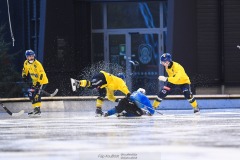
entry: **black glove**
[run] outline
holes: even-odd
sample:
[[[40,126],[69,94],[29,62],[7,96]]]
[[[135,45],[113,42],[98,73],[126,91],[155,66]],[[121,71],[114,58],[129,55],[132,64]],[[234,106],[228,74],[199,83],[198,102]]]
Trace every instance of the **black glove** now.
[[[36,94],[34,98],[34,99],[37,103],[39,100],[39,94]]]
[[[22,78],[23,82],[27,82],[28,78],[26,75],[23,75]]]
[[[129,92],[126,96],[127,100],[130,101],[131,92],[130,94]]]

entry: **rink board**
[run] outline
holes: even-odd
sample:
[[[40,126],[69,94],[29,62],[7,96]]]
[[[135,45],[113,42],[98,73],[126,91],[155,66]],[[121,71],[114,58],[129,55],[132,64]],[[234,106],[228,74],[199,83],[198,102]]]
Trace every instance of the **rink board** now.
[[[58,112],[87,111],[91,111],[95,109],[96,103],[96,96],[79,96],[75,97],[42,97],[42,111],[49,112]],[[214,109],[235,108],[240,108],[240,95],[195,95],[197,101],[201,109]],[[192,109],[190,105],[186,99],[181,95],[170,95],[163,101],[158,109],[163,110],[190,110]],[[17,112],[23,109],[26,110],[31,110],[32,108],[28,98],[0,98],[0,101],[12,111]],[[103,106],[103,110],[107,110],[117,105],[117,103],[105,100]],[[151,101],[152,102],[156,96],[148,96]],[[0,113],[5,111],[0,107]],[[122,98],[122,96],[118,96],[118,98]]]

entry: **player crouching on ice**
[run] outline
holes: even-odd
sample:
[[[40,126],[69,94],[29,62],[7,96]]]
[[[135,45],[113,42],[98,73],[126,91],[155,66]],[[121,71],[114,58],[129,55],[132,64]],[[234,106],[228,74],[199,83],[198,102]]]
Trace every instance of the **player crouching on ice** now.
[[[24,82],[27,82],[27,78],[29,74],[32,80],[32,85],[28,95],[32,103],[32,107],[35,109],[31,112],[27,114],[30,116],[40,115],[41,113],[40,109],[41,105],[41,89],[44,89],[47,83],[48,83],[48,79],[42,65],[39,61],[35,59],[35,55],[34,51],[30,50],[26,50],[25,55],[27,60],[25,60],[22,72],[22,77]]]
[[[97,74],[92,77],[91,81],[87,80],[76,80],[71,78],[71,83],[73,92],[74,91],[76,91],[76,88],[83,87],[87,87],[91,89],[95,89],[95,87],[98,91],[99,95],[96,102],[96,116],[102,116],[103,114],[102,110],[102,106],[105,96],[107,95],[108,100],[115,102],[119,102],[119,98],[118,100],[114,95],[114,91],[116,91],[118,90],[125,94],[126,96],[130,96],[131,93],[130,92],[123,79],[125,78],[124,74],[122,73],[121,73],[116,76],[113,75],[104,71],[99,71],[101,72]]]
[[[158,97],[154,100],[153,105],[153,106],[155,109],[159,106],[161,102],[166,96],[174,91],[174,89],[179,88],[181,89],[185,97],[189,102],[193,108],[194,109],[194,113],[199,113],[200,111],[196,100],[193,96],[190,86],[191,83],[189,78],[184,69],[179,63],[172,61],[172,57],[170,53],[164,53],[160,58],[160,62],[165,68],[166,72],[167,72],[169,77],[161,76],[159,76],[158,80],[165,82],[165,84],[161,90],[158,94]]]
[[[149,116],[153,115],[155,111],[152,105],[151,104],[150,100],[146,97],[145,93],[145,89],[141,88],[139,88],[139,89],[131,94],[129,98],[124,98],[119,101],[118,105],[104,113],[104,117],[110,116],[116,113],[117,117],[122,116],[130,117],[135,116],[149,115]]]

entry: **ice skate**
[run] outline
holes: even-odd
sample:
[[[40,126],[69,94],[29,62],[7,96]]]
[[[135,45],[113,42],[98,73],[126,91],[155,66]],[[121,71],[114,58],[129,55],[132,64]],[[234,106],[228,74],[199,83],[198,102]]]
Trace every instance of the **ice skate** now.
[[[104,117],[108,117],[109,115],[107,112],[103,114]]]
[[[28,113],[28,116],[31,117],[40,117],[41,115],[40,107],[35,107],[33,111]]]
[[[79,88],[79,81],[75,80],[77,79],[70,78],[71,82],[72,90],[75,91],[76,91],[76,88]]]
[[[199,115],[200,114],[200,110],[197,106],[195,109],[194,107],[194,114]]]
[[[95,114],[96,117],[101,117],[103,114],[102,109],[99,107],[97,107],[95,112],[96,116]]]
[[[128,114],[124,111],[120,113],[116,113],[116,116],[119,117],[126,117],[127,115]]]
[[[152,116],[150,112],[143,109],[142,108],[143,115]],[[137,113],[140,115],[142,113]]]

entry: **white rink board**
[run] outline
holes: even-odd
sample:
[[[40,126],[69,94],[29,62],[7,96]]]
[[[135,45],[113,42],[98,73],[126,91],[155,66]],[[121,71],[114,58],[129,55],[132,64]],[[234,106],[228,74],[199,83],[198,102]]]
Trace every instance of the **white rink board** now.
[[[28,118],[26,114],[20,117],[11,117],[5,113],[0,113],[0,159],[9,160],[17,160],[21,159],[28,160],[32,159],[37,160],[80,160],[84,159],[99,160],[115,160],[119,159],[156,160],[211,160],[215,159],[222,160],[239,160],[240,156],[239,147],[240,149],[240,109],[228,109],[202,110],[200,115],[197,116],[192,114],[192,110],[166,110],[162,111],[165,115],[156,114],[151,117],[125,118],[109,117],[94,117],[94,108],[92,112],[87,111],[81,112],[43,112],[41,118]]]

